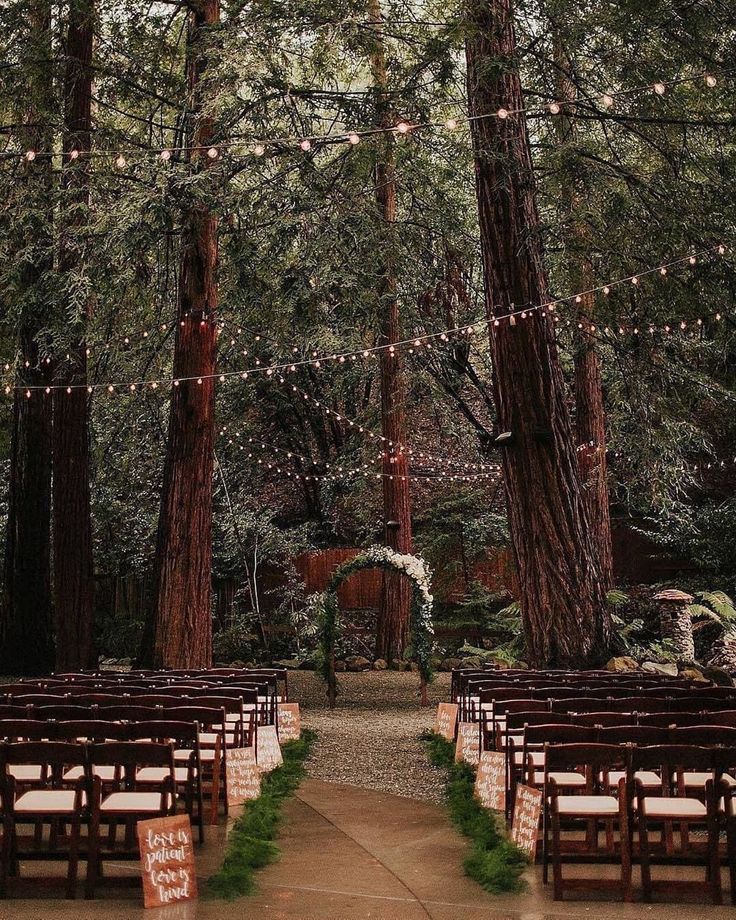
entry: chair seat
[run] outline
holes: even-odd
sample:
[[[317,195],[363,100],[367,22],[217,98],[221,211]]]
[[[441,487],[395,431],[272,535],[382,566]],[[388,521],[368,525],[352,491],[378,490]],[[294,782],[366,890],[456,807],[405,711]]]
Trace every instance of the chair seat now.
[[[217,733],[200,733],[200,742],[204,744],[215,744],[220,735]],[[232,732],[226,732],[226,744],[234,744],[235,734]]]
[[[531,760],[531,762],[534,766],[543,766],[545,762],[545,756],[543,751],[529,751],[527,754],[526,764]],[[514,761],[516,766],[522,766],[525,762],[523,756],[523,752],[515,752]]]
[[[193,752],[191,749],[180,749],[174,751],[174,759],[177,761],[184,761],[188,762]],[[200,760],[203,762],[213,762],[215,758],[215,751],[211,749],[200,750]]]
[[[104,782],[111,782],[115,780],[116,776],[116,768],[112,765],[96,765],[93,769],[93,775],[98,777]],[[84,769],[81,765],[70,769],[64,773],[63,778],[67,782],[79,780],[84,775]]]
[[[712,772],[703,772],[693,771],[683,773],[683,780],[686,788],[704,788],[708,780],[713,778]],[[722,777],[730,787],[736,787],[736,779],[726,773]]]
[[[557,802],[559,815],[587,817],[585,816],[614,815],[619,814],[619,802],[615,797],[606,795],[574,795],[570,796],[557,796]]]
[[[8,766],[8,774],[12,776],[17,780],[21,782],[40,782],[42,773],[42,766],[31,764],[15,764]]]
[[[101,813],[146,813],[159,814],[161,810],[161,794],[157,792],[147,792],[132,791],[128,792],[118,792],[112,793],[103,800],[100,807]],[[169,800],[164,805],[169,806]],[[170,800],[168,794],[165,799]]]
[[[75,812],[75,792],[71,790],[32,790],[21,795],[16,801],[14,811],[18,814],[69,814]]]
[[[683,819],[704,819],[707,815],[706,806],[697,799],[682,797],[648,797],[643,800],[643,813],[650,818]]]
[[[661,785],[661,777],[654,771],[641,770],[635,772],[635,779],[640,781],[645,788],[659,788]],[[620,780],[626,777],[625,771],[610,771],[609,776],[609,782],[611,786],[617,786]]]
[[[586,782],[586,778],[581,774],[573,771],[569,772],[552,771],[548,773],[548,778],[555,781],[558,786],[567,787],[580,787],[584,786]]]
[[[150,767],[139,769],[136,774],[136,783],[161,783],[169,774],[168,768],[163,767]],[[189,772],[187,767],[175,767],[174,771],[176,783],[183,783],[188,780]]]

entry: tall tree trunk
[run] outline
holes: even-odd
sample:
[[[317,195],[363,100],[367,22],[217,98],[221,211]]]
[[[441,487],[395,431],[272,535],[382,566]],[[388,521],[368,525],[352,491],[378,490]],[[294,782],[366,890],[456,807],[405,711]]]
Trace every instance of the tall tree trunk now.
[[[606,652],[611,632],[603,587],[580,484],[572,427],[565,399],[565,388],[551,320],[544,309],[531,310],[525,318],[502,319],[497,327],[492,320],[528,305],[545,304],[549,298],[541,245],[532,163],[526,131],[521,85],[514,58],[516,50],[510,0],[469,0],[470,33],[467,40],[468,92],[473,136],[486,301],[494,375],[494,395],[501,432],[512,433],[503,448],[504,479],[512,543],[519,574],[521,609],[529,659],[533,666],[580,666],[599,660]],[[495,117],[502,108],[508,117]]]
[[[14,392],[8,506],[8,517],[4,564],[5,592],[0,610],[0,673],[20,675],[36,675],[50,672],[53,664],[51,577],[50,565],[51,523],[51,402],[36,389],[29,400],[22,389]],[[32,253],[21,266],[21,313],[18,323],[18,340],[21,363],[19,383],[31,388],[48,384],[48,372],[39,367],[38,332],[47,323],[45,295],[46,275],[53,270],[53,238],[52,163],[48,157],[27,165],[26,206],[32,210],[29,221],[24,221],[18,249]],[[51,63],[51,7],[47,0],[35,0],[29,7],[29,61],[26,66],[28,105],[25,116],[24,146],[34,150],[51,150],[51,131],[46,127],[54,109]]]
[[[380,354],[381,419],[384,441],[383,456],[383,507],[386,544],[401,554],[412,553],[412,530],[408,456],[402,448],[406,443],[405,389],[400,352],[384,348]],[[395,258],[396,186],[392,135],[388,134],[376,141],[375,194],[380,224],[378,257],[381,273],[379,288],[381,316],[380,344],[389,345],[400,340],[400,327]],[[408,640],[411,608],[411,585],[407,578],[394,572],[384,571],[378,617],[376,644],[376,656],[390,662],[393,658],[402,656]],[[393,124],[387,94],[387,75],[380,0],[369,0],[368,12],[375,36],[371,64],[380,123],[386,126]]]
[[[182,382],[172,388],[169,426],[155,560],[154,665],[172,667],[209,667],[212,662],[211,583],[213,470],[215,421],[216,319],[217,301],[218,219],[203,203],[195,203],[187,215],[181,250],[178,289],[178,321],[172,374]],[[202,111],[203,84],[208,62],[203,45],[210,27],[220,22],[219,0],[202,0],[190,10],[186,65],[189,91],[189,108],[194,124],[190,142],[197,149],[192,156],[193,168],[205,168],[212,162],[205,153],[215,133],[212,118]]]
[[[582,292],[578,312],[576,335],[574,357],[574,373],[576,408],[576,431],[579,448],[578,459],[585,500],[603,584],[607,591],[613,584],[613,563],[606,449],[606,419],[600,361],[590,327],[595,317],[595,294]],[[590,292],[595,286],[595,277],[589,255],[590,235],[579,215],[584,204],[584,190],[574,167],[570,165],[565,147],[574,143],[576,132],[576,111],[577,91],[572,72],[572,65],[559,33],[555,37],[555,56],[558,100],[561,110],[555,121],[558,140],[563,154],[560,196],[569,245],[568,265],[570,279],[575,290]]]
[[[96,661],[93,638],[94,584],[90,489],[89,428],[87,382],[86,325],[90,309],[89,301],[75,309],[67,291],[61,313],[66,318],[73,312],[68,360],[57,367],[53,395],[53,579],[56,634],[56,665],[59,670],[92,667]],[[88,242],[84,233],[90,204],[89,179],[89,157],[84,155],[91,147],[92,56],[95,17],[94,0],[73,0],[69,5],[64,83],[64,123],[62,183],[62,233],[60,243],[59,272],[66,279],[83,270]],[[68,156],[73,149],[81,153],[75,160]]]

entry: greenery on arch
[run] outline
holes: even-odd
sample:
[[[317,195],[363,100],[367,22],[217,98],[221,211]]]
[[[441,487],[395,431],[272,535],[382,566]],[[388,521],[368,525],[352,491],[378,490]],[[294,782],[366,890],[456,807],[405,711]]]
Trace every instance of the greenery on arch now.
[[[398,553],[389,547],[374,545],[345,563],[334,572],[324,593],[317,598],[317,606],[322,636],[323,674],[327,682],[330,705],[334,706],[337,688],[335,670],[335,646],[339,631],[339,608],[337,593],[339,586],[357,571],[372,568],[383,568],[406,576],[413,582],[410,628],[410,657],[418,666],[422,691],[422,702],[426,702],[426,686],[432,676],[431,657],[434,633],[432,623],[433,597],[431,593],[431,571],[422,557]]]

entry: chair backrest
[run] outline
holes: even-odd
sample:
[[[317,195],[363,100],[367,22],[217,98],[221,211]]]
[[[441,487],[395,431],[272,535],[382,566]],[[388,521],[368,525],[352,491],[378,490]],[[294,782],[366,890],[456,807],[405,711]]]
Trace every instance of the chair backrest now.
[[[572,718],[568,713],[555,713],[553,717],[549,710],[546,709],[541,711],[530,711],[526,710],[519,712],[510,712],[506,714],[506,731],[520,730],[526,725],[541,725],[548,724],[552,721],[556,724],[571,724]]]
[[[183,705],[166,709],[165,720],[170,721],[195,723],[202,729],[225,732],[226,723],[226,713],[222,707],[204,706],[198,705]]]
[[[633,772],[640,769],[657,770],[662,770],[663,776],[663,783],[679,769],[705,771],[712,769],[714,764],[713,753],[714,748],[684,744],[663,744],[665,745],[639,746],[632,749],[631,768]]]
[[[667,728],[655,726],[644,726],[633,724],[622,726],[608,726],[599,728],[599,742],[609,744],[641,744],[652,745],[669,743],[669,732]]]
[[[85,720],[72,720],[49,723],[49,729],[52,736],[57,740],[76,741],[88,741],[103,742],[109,740],[124,741],[127,737],[126,726],[119,722],[96,719],[87,719]]]
[[[573,713],[598,711],[609,707],[604,702],[597,698],[581,697],[575,697],[564,700],[552,700],[550,704],[550,711],[555,712],[564,712]]]
[[[690,694],[682,697],[672,698],[668,700],[670,711],[677,712],[700,712],[707,710],[717,711],[723,708],[729,708],[731,704],[727,701],[722,701],[715,697],[695,695]]]
[[[7,698],[12,705],[19,706],[30,706],[37,707],[47,705],[57,705],[62,704],[69,699],[64,692],[55,693],[46,692],[42,693],[30,693],[14,695]]]
[[[0,704],[0,720],[8,719],[13,720],[33,718],[32,713],[32,708],[30,707],[8,704]]]
[[[568,717],[576,724],[583,725],[592,725],[605,727],[612,726],[622,726],[636,724],[636,716],[632,713],[605,711],[594,711],[585,713],[581,712]],[[560,714],[556,713],[555,718],[556,720]]]
[[[683,713],[659,712],[657,713],[638,713],[638,720],[639,724],[652,726],[667,727],[674,725],[691,725],[700,724],[701,720],[700,714],[692,713]]]
[[[149,739],[156,742],[165,743],[174,742],[177,748],[197,744],[199,736],[199,729],[196,721],[188,721],[161,719],[148,722],[131,724],[127,725],[128,740],[133,741],[144,739]]]
[[[546,743],[561,744],[584,744],[597,742],[598,731],[595,726],[585,726],[551,722],[546,724],[533,726],[529,725],[524,729],[524,745],[525,749],[532,745],[540,746]]]
[[[736,746],[736,727],[721,726],[714,724],[683,727],[677,727],[669,729],[669,743],[702,746],[723,745]]]
[[[586,779],[586,788],[589,792],[606,783],[601,774],[607,775],[608,771],[614,769],[628,769],[631,748],[621,745],[594,743],[548,744],[544,745],[545,759],[545,787],[549,792],[550,780],[549,774],[555,772],[577,770],[584,767]]]
[[[88,745],[89,761],[91,766],[116,766],[121,768],[129,780],[135,781],[135,769],[139,767],[171,767],[172,778],[174,765],[173,753],[174,749],[172,744],[164,743],[137,741],[112,742],[94,743]]]
[[[736,709],[730,709],[719,711],[706,711],[697,715],[696,720],[691,724],[701,724],[706,721],[709,724],[730,726],[732,727],[736,726]]]
[[[31,711],[34,717],[41,720],[54,720],[58,721],[81,720],[89,719],[95,717],[96,711],[95,707],[84,706],[76,704],[58,704],[54,705],[45,705],[36,707],[32,707]]]
[[[1,719],[0,724],[0,738],[8,742],[50,740],[51,736],[49,732],[50,727],[48,723],[42,720],[22,719]]]
[[[26,741],[26,742],[4,743],[0,749],[0,772],[6,776],[7,766],[14,765],[38,765],[42,768],[40,782],[45,785],[58,786],[64,782],[63,777],[66,767],[79,766],[85,767],[79,783],[86,783],[89,777],[87,770],[88,758],[86,745],[56,741]]]
[[[152,719],[156,719],[161,717],[161,710],[153,706],[146,706],[138,704],[137,699],[129,703],[119,704],[115,706],[106,706],[98,710],[98,717],[107,721],[136,722],[146,721]]]

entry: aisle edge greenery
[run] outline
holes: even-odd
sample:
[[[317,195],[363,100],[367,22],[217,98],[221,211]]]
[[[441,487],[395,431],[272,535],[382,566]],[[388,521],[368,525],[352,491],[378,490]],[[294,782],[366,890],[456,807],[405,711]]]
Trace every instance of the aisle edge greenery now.
[[[208,896],[229,901],[252,893],[256,890],[255,871],[278,859],[280,855],[280,847],[274,842],[283,821],[281,812],[284,801],[295,793],[306,773],[304,765],[316,737],[316,732],[307,729],[302,731],[300,740],[285,743],[282,748],[283,764],[262,778],[261,796],[244,806],[243,812],[235,822],[228,837],[225,855],[220,870],[208,879],[206,892]]]
[[[446,804],[452,821],[459,831],[471,841],[471,849],[463,864],[465,873],[490,893],[518,892],[525,886],[521,877],[527,863],[526,855],[507,839],[499,818],[479,803],[474,794],[475,775],[472,766],[465,762],[455,763],[454,758],[454,745],[435,732],[426,732],[421,737],[428,759],[433,766],[445,769],[447,773],[445,792]]]

